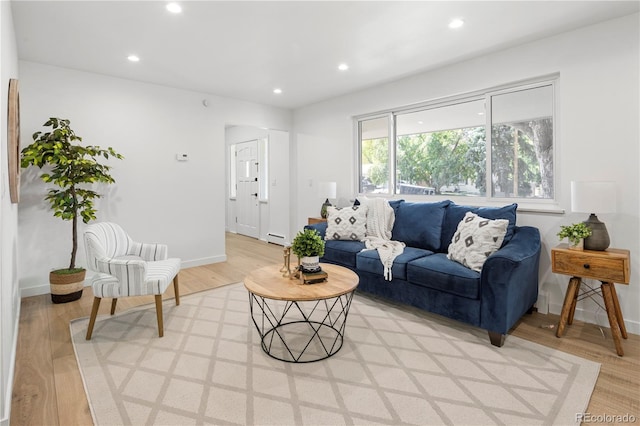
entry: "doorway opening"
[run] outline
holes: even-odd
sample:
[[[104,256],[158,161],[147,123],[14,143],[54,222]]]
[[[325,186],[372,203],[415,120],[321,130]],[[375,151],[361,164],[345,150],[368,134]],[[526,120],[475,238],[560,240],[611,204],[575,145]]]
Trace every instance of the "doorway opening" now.
[[[226,231],[239,234],[282,245],[287,245],[290,239],[290,218],[289,153],[290,148],[289,132],[245,126],[226,126],[225,131],[225,140],[227,147],[227,170]]]

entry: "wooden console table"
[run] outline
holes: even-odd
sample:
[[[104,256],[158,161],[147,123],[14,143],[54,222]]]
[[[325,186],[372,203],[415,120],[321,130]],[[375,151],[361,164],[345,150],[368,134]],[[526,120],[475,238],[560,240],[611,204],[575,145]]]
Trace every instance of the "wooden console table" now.
[[[615,283],[628,285],[630,276],[630,250],[610,248],[604,251],[580,250],[569,249],[567,244],[561,244],[551,250],[552,272],[572,276],[569,282],[566,293],[556,334],[557,337],[561,337],[566,324],[572,324],[577,302],[580,297],[590,297],[598,289],[592,289],[580,294],[581,278],[589,278],[601,281],[600,289],[605,306],[616,351],[619,356],[624,356],[621,338],[627,339],[627,333],[615,288]]]
[[[308,217],[308,225],[316,224],[319,223],[323,223],[327,222],[327,220],[326,218],[318,217]]]

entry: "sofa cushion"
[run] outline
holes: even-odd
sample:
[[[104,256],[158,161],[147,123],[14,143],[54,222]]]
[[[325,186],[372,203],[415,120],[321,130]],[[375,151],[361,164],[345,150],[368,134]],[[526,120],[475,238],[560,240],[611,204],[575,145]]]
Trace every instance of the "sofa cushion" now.
[[[447,206],[451,203],[448,199],[444,201],[431,203],[419,202],[405,202],[399,203],[396,213],[395,223],[392,232],[392,239],[403,242],[408,246],[434,251],[440,250],[442,225]]]
[[[436,253],[435,254],[412,261],[407,266],[407,279],[410,283],[429,288],[472,299],[479,299],[480,283],[480,273],[472,270],[454,261],[448,259],[445,253]]]
[[[393,208],[395,216],[397,217],[398,210],[399,208],[405,201],[404,199],[398,199],[394,200],[389,200],[389,205]]]
[[[440,247],[439,252],[447,252],[449,245],[460,222],[464,217],[467,212],[471,212],[488,219],[505,219],[509,221],[506,234],[502,244],[502,246],[508,243],[513,236],[516,223],[516,216],[517,204],[513,204],[501,207],[477,207],[458,205],[452,202],[446,209],[443,222]]]
[[[406,280],[406,271],[407,263],[416,259],[426,256],[431,255],[432,251],[410,247],[405,247],[402,254],[395,258],[392,268],[392,275],[393,279],[399,279]],[[356,255],[356,266],[358,270],[383,275],[384,269],[377,250],[366,250]]]
[[[365,243],[358,241],[349,241],[329,240],[325,242],[325,253],[321,260],[340,265],[352,268],[356,268],[356,256],[361,250],[365,248]]]
[[[306,225],[305,224],[304,229],[315,229],[324,241],[327,227],[327,223],[325,222],[318,222],[320,223],[315,223],[310,225]]]
[[[327,221],[327,227],[325,235],[325,240],[341,240],[360,241],[364,239],[366,232],[367,206],[353,206],[342,208],[337,208],[330,205],[327,209],[328,216]]]
[[[484,263],[488,257],[499,249],[504,238],[508,224],[508,220],[504,219],[493,220],[484,218],[472,212],[467,212],[462,220],[459,224],[450,244],[448,250],[448,258],[476,271],[480,272]]]

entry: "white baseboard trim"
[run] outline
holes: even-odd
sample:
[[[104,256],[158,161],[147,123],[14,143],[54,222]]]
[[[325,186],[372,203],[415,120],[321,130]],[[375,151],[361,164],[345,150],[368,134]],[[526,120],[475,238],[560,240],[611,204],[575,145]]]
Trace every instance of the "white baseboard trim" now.
[[[206,265],[214,263],[218,263],[223,262],[227,260],[227,255],[220,255],[218,256],[214,256],[203,258],[186,261],[182,261],[181,266],[183,268],[189,268],[193,267]]]
[[[29,288],[23,288],[20,290],[21,298],[41,295],[50,293],[50,287],[49,283],[40,285],[28,287]],[[90,286],[90,279],[93,275],[92,271],[87,271],[86,278],[85,277],[84,287]]]
[[[34,286],[26,288],[22,288],[20,291],[21,297],[22,298],[40,295],[46,294],[50,294],[50,286],[47,282],[47,284],[43,284],[38,286]],[[85,280],[85,287],[87,284]]]
[[[11,403],[15,370],[15,366],[17,355],[17,342],[18,338],[21,303],[17,303],[16,312],[15,324],[10,356],[10,365],[7,377],[2,378],[7,381],[4,387],[6,390],[4,397],[4,411],[0,420],[0,426],[10,426]]]
[[[548,295],[549,294],[540,292],[537,299],[536,304],[537,312],[541,314],[548,314],[549,312]]]
[[[596,311],[588,310],[589,311],[577,307],[574,316],[574,318],[583,322],[596,325],[605,328],[609,328],[609,323],[606,311],[603,308]],[[640,322],[624,319],[625,327],[628,333],[640,335]],[[549,304],[549,313],[560,315],[562,308],[562,304]],[[623,316],[624,318],[624,311]]]
[[[227,255],[220,255],[186,261],[182,261],[181,268],[183,269],[210,264],[223,262],[227,260]],[[47,283],[44,284],[20,289],[20,297],[22,298],[41,295],[50,293],[50,285]],[[87,273],[84,285],[85,287],[90,286],[90,279],[94,273],[88,270]]]

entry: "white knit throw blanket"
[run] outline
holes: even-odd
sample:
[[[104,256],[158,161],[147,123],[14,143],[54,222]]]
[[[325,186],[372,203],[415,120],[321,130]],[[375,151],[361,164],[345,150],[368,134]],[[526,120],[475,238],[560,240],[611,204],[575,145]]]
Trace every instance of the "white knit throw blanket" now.
[[[365,244],[365,250],[370,250],[377,249],[379,256],[384,268],[384,278],[389,281],[392,280],[392,265],[396,257],[402,254],[405,244],[401,242],[391,240],[392,230],[395,219],[395,215],[393,209],[385,199],[379,198],[374,198],[368,204],[366,236],[364,240]]]

